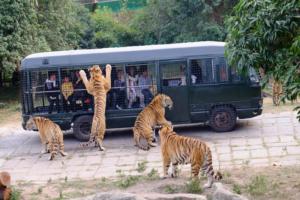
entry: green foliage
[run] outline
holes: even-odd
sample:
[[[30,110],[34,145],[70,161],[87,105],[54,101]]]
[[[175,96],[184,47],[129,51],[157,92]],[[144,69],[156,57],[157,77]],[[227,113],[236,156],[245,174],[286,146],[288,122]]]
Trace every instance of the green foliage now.
[[[86,23],[89,19],[88,10],[74,1],[70,0],[66,0],[62,1],[58,0],[38,0],[34,1],[30,0],[15,1],[9,0],[2,0],[0,6],[0,78],[0,82],[3,75],[6,77],[11,75],[11,74],[20,64],[21,59],[29,54],[37,52],[55,50],[73,49],[78,47],[80,41],[86,30]]]
[[[140,31],[139,36],[141,41],[144,41],[144,44],[169,43],[194,41],[205,40],[223,40],[225,37],[225,33],[222,25],[217,23],[213,15],[213,10],[220,6],[223,1],[217,0],[210,1],[210,3],[200,0],[189,1],[167,0],[163,1],[155,0],[150,0],[147,6],[136,15],[132,23],[133,28]]]
[[[176,186],[170,185],[166,185],[164,188],[164,192],[168,193],[169,194],[173,194],[178,192],[178,188]]]
[[[146,179],[150,180],[154,180],[159,179],[159,174],[157,170],[153,168],[152,169],[147,175]]]
[[[130,176],[132,175],[127,176],[122,174],[118,177],[118,179],[115,183],[117,187],[125,189],[131,186],[136,184],[140,179],[142,177],[138,176]]]
[[[251,195],[255,196],[265,194],[263,193],[267,192],[268,188],[268,184],[267,179],[265,176],[256,176],[256,178],[255,176],[247,186],[247,190]]]
[[[143,161],[138,163],[137,171],[140,173],[145,171],[146,169],[146,167],[147,161]]]
[[[10,200],[20,200],[21,198],[21,191],[15,188],[12,188],[12,192],[11,195]]]
[[[262,68],[266,74],[265,79],[272,77],[276,80],[283,83],[284,91],[284,100],[295,100],[300,94],[300,19],[299,14],[300,8],[300,4],[299,0],[282,1],[276,0],[241,0],[234,8],[232,16],[228,18],[226,22],[228,33],[227,41],[228,43],[226,53],[230,64],[235,65],[242,71],[246,71],[248,66],[252,66],[257,69]],[[298,112],[298,118],[300,115]]]
[[[187,194],[188,193],[202,193],[203,191],[203,189],[202,189],[200,180],[198,178],[194,178],[186,182],[185,186]]]
[[[241,186],[237,184],[234,184],[233,187],[233,191],[238,194],[241,194],[242,193],[241,188]]]

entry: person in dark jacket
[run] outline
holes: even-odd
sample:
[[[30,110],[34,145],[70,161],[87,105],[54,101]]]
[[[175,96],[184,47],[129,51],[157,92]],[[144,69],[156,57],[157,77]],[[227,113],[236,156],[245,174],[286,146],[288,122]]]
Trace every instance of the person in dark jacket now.
[[[55,104],[57,112],[59,112],[59,89],[58,84],[56,80],[56,76],[55,74],[51,74],[49,78],[49,79],[46,80],[45,85],[45,89],[47,97],[49,104],[49,106],[48,113],[51,114],[53,110],[54,104]]]

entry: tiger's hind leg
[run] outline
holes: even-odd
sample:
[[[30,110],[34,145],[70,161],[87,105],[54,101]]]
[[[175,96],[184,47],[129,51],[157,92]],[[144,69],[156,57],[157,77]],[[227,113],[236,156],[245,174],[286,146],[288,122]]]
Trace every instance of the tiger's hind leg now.
[[[50,153],[49,144],[48,142],[47,142],[43,144],[44,146],[41,151],[40,154],[45,154]]]
[[[176,178],[178,175],[178,163],[172,163],[172,172],[171,176],[172,178]]]
[[[135,128],[133,128],[133,132],[134,136],[135,146],[136,146],[140,149],[147,151],[151,148],[147,145],[145,146],[142,146],[140,143],[141,136],[139,131]]]
[[[58,144],[50,143],[49,142],[50,148],[50,155],[49,160],[53,160],[55,157],[55,155],[57,155]]]
[[[155,147],[158,145],[155,143],[153,143],[153,132],[151,128],[150,130],[146,130],[145,133],[145,135],[149,148],[151,147]]]
[[[59,151],[62,156],[67,156],[68,154],[64,151],[64,147],[63,136],[62,133],[59,138]]]

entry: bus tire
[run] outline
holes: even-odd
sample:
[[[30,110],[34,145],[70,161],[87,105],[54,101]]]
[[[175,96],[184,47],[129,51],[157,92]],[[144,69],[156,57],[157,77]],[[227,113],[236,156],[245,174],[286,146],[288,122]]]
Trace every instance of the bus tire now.
[[[73,133],[77,140],[78,139],[80,141],[88,141],[90,137],[90,133],[92,124],[92,120],[93,116],[87,115],[82,115],[84,116],[80,116],[75,119],[73,129]]]
[[[217,106],[212,109],[209,120],[209,123],[211,127],[214,131],[221,132],[225,132],[233,130],[236,124],[237,116],[235,111],[232,107],[228,106]]]

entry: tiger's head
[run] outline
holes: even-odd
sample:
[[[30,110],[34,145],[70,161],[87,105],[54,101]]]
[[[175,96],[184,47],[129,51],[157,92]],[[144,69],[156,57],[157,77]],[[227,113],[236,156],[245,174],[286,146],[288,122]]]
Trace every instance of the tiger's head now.
[[[167,135],[168,133],[172,133],[173,131],[173,126],[166,125],[162,125],[159,131],[159,135],[162,136],[163,135]]]
[[[89,70],[91,78],[95,79],[93,80],[101,81],[102,77],[102,71],[100,67],[98,66],[100,65],[94,65],[90,68],[89,69]]]
[[[26,127],[25,125],[26,130],[36,130],[37,129],[36,124],[32,116],[31,116],[27,122],[26,123]]]
[[[158,103],[162,105],[161,106],[165,108],[168,107],[170,109],[172,109],[173,105],[173,103],[172,99],[168,96],[164,94],[159,94],[157,95],[156,95],[154,99],[153,100],[153,101]]]

